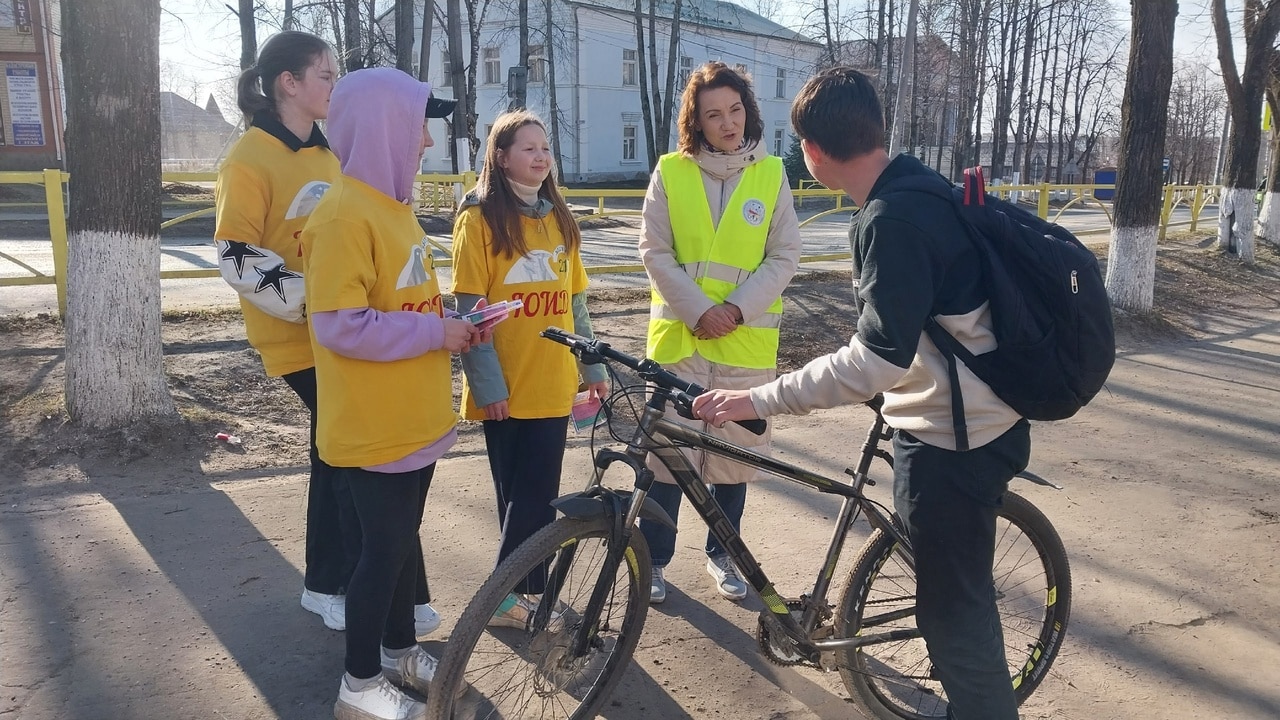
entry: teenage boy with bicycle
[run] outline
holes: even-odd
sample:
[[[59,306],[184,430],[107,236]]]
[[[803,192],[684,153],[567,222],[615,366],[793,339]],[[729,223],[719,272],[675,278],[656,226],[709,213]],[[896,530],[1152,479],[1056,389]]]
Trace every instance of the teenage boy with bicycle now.
[[[917,174],[945,182],[912,156],[886,154],[882,108],[871,80],[854,69],[834,67],[810,79],[794,100],[791,117],[809,170],[822,185],[848,193],[861,209],[850,228],[859,316],[857,330],[848,345],[766,385],[746,391],[714,390],[695,399],[694,412],[713,425],[863,402],[883,391],[883,415],[894,428],[894,505],[913,541],[917,578],[917,623],[950,703],[949,716],[958,720],[1017,720],[1017,707],[1004,653],[992,575],[996,511],[1012,477],[1026,466],[1030,452],[1029,424],[959,362],[957,377],[965,415],[954,418],[947,362],[923,332],[930,317],[977,355],[996,348],[978,255],[953,209],[945,199],[925,192],[892,190],[893,180]],[[970,450],[956,451],[957,422],[967,429]]]

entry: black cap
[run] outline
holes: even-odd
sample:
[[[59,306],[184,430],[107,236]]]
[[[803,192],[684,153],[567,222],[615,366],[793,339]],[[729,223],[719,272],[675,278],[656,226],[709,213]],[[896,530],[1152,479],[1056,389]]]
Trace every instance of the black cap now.
[[[426,118],[446,118],[453,112],[458,100],[439,98],[430,94],[426,107],[425,114]]]

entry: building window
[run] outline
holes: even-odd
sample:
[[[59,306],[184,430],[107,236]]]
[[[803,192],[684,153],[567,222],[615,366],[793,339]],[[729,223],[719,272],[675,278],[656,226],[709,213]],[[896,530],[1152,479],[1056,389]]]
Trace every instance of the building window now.
[[[784,157],[784,153],[785,129],[776,129],[774,133],[774,155],[777,157]]]
[[[442,60],[441,64],[442,72],[442,85],[450,85],[452,81],[452,60],[449,52],[445,51],[442,51]]]
[[[622,153],[622,161],[635,161],[637,150],[637,126],[633,125],[623,125]]]
[[[484,84],[498,84],[502,83],[501,70],[500,48],[496,47],[485,47],[483,51]]]
[[[528,72],[527,81],[530,83],[544,83],[546,80],[546,59],[544,56],[544,45],[529,45]]]
[[[444,144],[444,159],[451,160],[454,155],[454,142],[452,122],[446,122],[446,140]]]
[[[692,73],[693,65],[693,57],[682,56],[679,61],[679,83],[682,87],[686,85]]]
[[[623,58],[622,67],[622,84],[628,86],[634,86],[638,84],[637,75],[637,54],[635,49],[623,49],[622,54]]]
[[[779,67],[777,71],[775,93],[775,98],[786,98],[786,69]]]

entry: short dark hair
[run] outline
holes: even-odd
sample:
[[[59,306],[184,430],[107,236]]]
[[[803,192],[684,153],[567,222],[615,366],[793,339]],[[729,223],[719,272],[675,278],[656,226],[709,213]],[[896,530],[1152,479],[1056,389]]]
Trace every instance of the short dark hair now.
[[[885,146],[885,131],[883,110],[874,85],[866,75],[850,67],[836,67],[821,72],[808,80],[794,99],[791,112],[791,121],[796,135],[802,139],[817,145],[823,152],[838,161],[845,161]]]
[[[732,88],[738,92],[745,110],[744,139],[750,142],[758,142],[763,136],[763,121],[751,84],[750,77],[731,68],[721,61],[711,61],[693,71],[683,92],[680,112],[678,118],[678,149],[688,155],[695,155],[702,146],[703,134],[697,128],[698,114],[697,99],[701,91],[724,87]]]

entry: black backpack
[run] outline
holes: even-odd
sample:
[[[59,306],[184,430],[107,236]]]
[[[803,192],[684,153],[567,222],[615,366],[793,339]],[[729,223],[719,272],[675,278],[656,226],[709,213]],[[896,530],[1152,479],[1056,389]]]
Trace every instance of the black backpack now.
[[[924,329],[948,361],[951,386],[958,389],[957,358],[1021,416],[1034,420],[1056,420],[1071,417],[1100,391],[1115,361],[1115,342],[1111,308],[1096,256],[1068,231],[1008,202],[986,193],[980,167],[965,170],[964,187],[955,186],[941,176],[913,175],[894,180],[885,190],[926,192],[950,200],[980,255],[997,349],[975,356],[931,318]],[[961,393],[952,392],[952,408],[959,450],[968,450]]]

